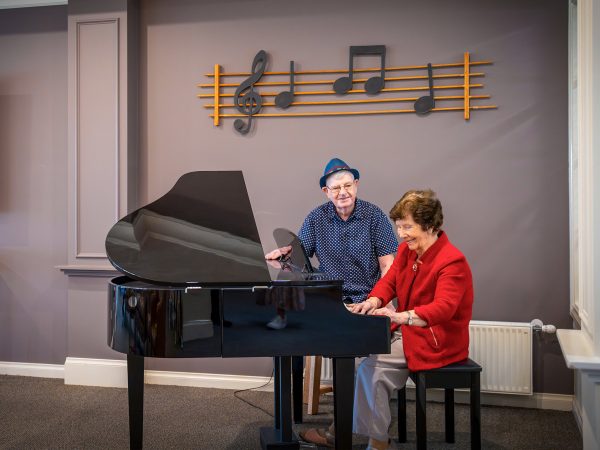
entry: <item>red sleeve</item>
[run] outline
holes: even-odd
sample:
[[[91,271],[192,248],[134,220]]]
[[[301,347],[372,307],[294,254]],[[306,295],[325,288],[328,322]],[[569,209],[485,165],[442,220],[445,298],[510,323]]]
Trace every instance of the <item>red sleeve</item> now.
[[[415,307],[414,310],[419,317],[428,322],[429,326],[448,321],[454,316],[466,292],[467,286],[471,279],[470,270],[464,258],[450,262],[439,271],[433,301],[425,305]]]

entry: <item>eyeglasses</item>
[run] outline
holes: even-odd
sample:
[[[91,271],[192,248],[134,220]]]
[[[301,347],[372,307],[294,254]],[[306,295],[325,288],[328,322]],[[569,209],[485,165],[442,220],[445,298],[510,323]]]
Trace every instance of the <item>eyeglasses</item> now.
[[[354,181],[350,183],[346,183],[346,184],[328,187],[327,188],[331,193],[338,196],[342,189],[344,189],[347,191],[351,191],[354,187],[355,185]]]

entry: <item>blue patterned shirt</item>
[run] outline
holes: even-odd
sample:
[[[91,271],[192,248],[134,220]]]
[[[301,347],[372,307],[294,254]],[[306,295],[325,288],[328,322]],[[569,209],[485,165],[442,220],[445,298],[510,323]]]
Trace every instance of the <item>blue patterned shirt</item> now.
[[[328,202],[314,209],[306,218],[298,234],[300,240],[309,257],[316,255],[319,261],[319,270],[332,278],[343,280],[343,298],[350,297],[354,303],[364,301],[380,276],[379,257],[397,252],[398,243],[390,222],[381,209],[369,202],[357,199],[354,211],[346,222],[337,215],[333,202]]]

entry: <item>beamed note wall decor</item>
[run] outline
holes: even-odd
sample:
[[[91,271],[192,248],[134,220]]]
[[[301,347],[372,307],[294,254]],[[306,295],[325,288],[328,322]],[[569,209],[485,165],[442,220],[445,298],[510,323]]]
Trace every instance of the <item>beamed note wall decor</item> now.
[[[390,67],[386,67],[386,47],[382,45],[350,46],[348,69],[296,70],[294,61],[290,61],[289,71],[267,72],[268,54],[261,49],[254,58],[250,72],[221,72],[221,65],[215,64],[213,73],[204,74],[213,79],[212,83],[197,85],[203,89],[213,89],[211,94],[198,94],[198,98],[209,98],[213,101],[203,106],[213,111],[209,114],[215,126],[219,125],[222,118],[235,118],[234,129],[242,134],[247,134],[251,129],[253,118],[266,117],[313,117],[412,113],[425,116],[433,112],[463,111],[464,120],[469,120],[471,111],[493,109],[498,106],[481,104],[480,100],[489,100],[492,96],[485,94],[472,95],[471,90],[483,88],[483,84],[471,81],[485,76],[482,71],[472,72],[471,68],[492,64],[492,61],[471,61],[469,52],[465,52],[462,61],[447,63]],[[377,57],[380,62],[377,68],[354,68],[354,59],[361,56]],[[397,109],[397,103],[413,103],[412,108]],[[322,77],[339,75],[343,75],[333,79],[322,79]],[[279,92],[269,91],[273,87],[281,88]],[[419,91],[425,91],[424,95],[416,96]],[[319,86],[331,86],[330,91]],[[392,105],[388,108],[381,109],[383,105]],[[272,101],[262,99],[275,97]]]

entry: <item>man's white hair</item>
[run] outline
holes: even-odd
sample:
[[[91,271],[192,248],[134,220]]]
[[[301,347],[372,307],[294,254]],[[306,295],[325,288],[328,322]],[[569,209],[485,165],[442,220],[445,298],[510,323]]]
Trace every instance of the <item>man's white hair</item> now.
[[[339,171],[334,173],[328,176],[326,180],[326,185],[329,186],[331,182],[337,180],[341,179],[344,175],[349,174],[352,178],[353,181],[354,179],[354,175],[352,172],[345,170],[341,170]]]

